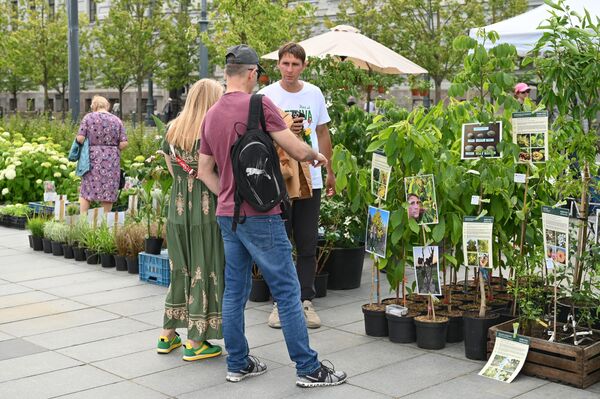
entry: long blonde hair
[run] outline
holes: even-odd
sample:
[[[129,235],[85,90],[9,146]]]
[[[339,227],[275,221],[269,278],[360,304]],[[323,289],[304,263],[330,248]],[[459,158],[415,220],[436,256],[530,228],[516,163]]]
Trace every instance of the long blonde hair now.
[[[187,152],[191,152],[196,142],[200,137],[200,129],[205,116],[210,107],[217,102],[223,93],[223,88],[217,81],[210,79],[201,79],[192,85],[188,93],[184,107],[180,114],[169,124],[168,131],[166,135],[166,142]]]

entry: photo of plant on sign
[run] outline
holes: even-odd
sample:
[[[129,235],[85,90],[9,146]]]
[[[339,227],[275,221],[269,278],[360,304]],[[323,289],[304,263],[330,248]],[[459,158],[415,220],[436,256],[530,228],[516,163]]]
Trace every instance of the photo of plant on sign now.
[[[433,246],[419,247],[415,246],[413,249],[413,259],[417,286],[415,291],[420,295],[427,295],[432,294],[437,296],[441,295],[440,272],[438,258],[438,246]]]
[[[389,223],[390,212],[382,209],[371,206],[369,206],[368,215],[366,237],[366,251],[380,257],[385,258],[386,254],[387,234]]]
[[[407,209],[409,218],[416,220],[418,224],[438,224],[438,213],[434,181],[434,175],[420,175],[405,178],[405,194],[408,205]]]

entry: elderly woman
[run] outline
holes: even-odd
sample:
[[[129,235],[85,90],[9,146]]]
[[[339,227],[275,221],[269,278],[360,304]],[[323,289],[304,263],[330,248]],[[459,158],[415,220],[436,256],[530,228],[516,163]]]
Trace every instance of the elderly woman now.
[[[117,199],[120,177],[120,153],[128,144],[123,123],[119,118],[109,112],[110,104],[106,98],[99,96],[94,96],[91,105],[91,112],[83,118],[76,138],[79,143],[83,143],[85,139],[89,140],[90,170],[82,178],[80,193],[80,205],[81,213],[87,213],[91,201],[100,201],[105,212],[110,212],[112,205]]]

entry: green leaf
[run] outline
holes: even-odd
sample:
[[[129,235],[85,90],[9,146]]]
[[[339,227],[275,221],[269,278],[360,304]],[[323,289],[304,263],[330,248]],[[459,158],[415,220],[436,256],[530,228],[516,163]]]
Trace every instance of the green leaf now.
[[[409,218],[409,227],[414,233],[418,234],[420,231],[420,227],[415,220],[416,219]]]
[[[443,239],[445,235],[445,220],[442,216],[442,218],[440,218],[439,223],[433,228],[432,233],[432,237],[435,243],[436,242],[441,242]]]

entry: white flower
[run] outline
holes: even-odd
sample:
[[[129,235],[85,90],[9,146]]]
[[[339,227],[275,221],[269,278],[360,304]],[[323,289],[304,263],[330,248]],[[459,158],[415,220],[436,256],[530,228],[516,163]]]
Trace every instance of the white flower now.
[[[4,188],[1,193],[2,193],[3,196],[5,196],[9,193],[9,189],[8,188]]]
[[[45,168],[50,168],[51,166],[52,165],[48,162],[44,162],[39,165]]]
[[[62,176],[60,172],[55,172],[53,176],[57,178],[61,177]]]
[[[16,176],[16,172],[13,167],[13,169],[7,169],[4,173],[5,178],[8,180],[13,180]]]
[[[12,164],[8,165],[6,169],[9,170],[14,170],[16,169],[16,165]]]
[[[67,166],[63,164],[62,164],[58,167],[62,170],[66,170],[67,168]]]
[[[42,184],[42,180],[41,179],[37,179],[36,182],[36,184]]]

